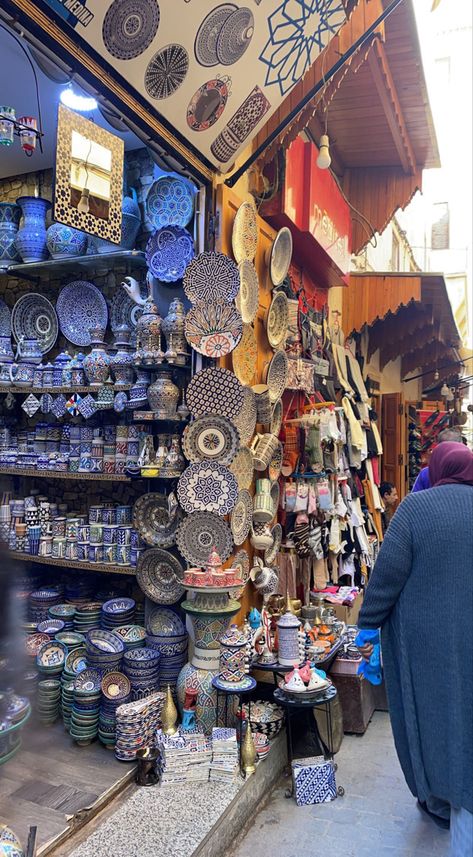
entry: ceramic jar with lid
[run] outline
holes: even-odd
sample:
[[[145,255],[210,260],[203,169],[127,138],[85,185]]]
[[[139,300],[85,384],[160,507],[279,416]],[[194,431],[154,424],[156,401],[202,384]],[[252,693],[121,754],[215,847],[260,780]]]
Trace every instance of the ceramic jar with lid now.
[[[175,419],[180,393],[179,388],[173,383],[171,371],[162,371],[157,377],[155,381],[148,387],[147,396],[150,407],[160,419]]]
[[[83,366],[84,354],[79,353],[74,356],[70,362],[69,366],[70,376],[70,382],[72,386],[83,386],[85,383],[85,374]]]
[[[134,361],[135,365],[144,365],[162,362],[164,356],[161,347],[161,319],[159,315],[158,309],[152,297],[149,295],[143,307],[143,312],[136,325],[136,348],[134,356]]]
[[[296,666],[300,663],[299,644],[299,633],[301,626],[300,622],[296,616],[289,612],[285,612],[277,622],[278,634],[278,661],[281,665],[288,666]]]
[[[93,386],[102,386],[108,378],[110,366],[110,359],[105,346],[104,341],[105,331],[100,328],[92,328],[90,331],[92,350],[84,359],[83,363],[83,367],[89,384]]]
[[[53,380],[52,385],[56,387],[62,386],[63,380],[63,371],[65,367],[70,361],[71,357],[67,350],[66,350],[57,355],[54,361],[53,368]],[[44,378],[43,381],[44,384]]]
[[[247,670],[248,638],[246,634],[238,628],[237,624],[232,624],[229,628],[220,638],[221,647],[219,672],[221,680],[237,683],[241,682]]]
[[[161,474],[169,477],[178,476],[183,472],[186,466],[186,461],[181,451],[179,434],[171,437],[171,444],[163,465],[161,472]]]
[[[184,330],[185,326],[185,317],[186,315],[183,302],[179,298],[175,298],[170,304],[168,312],[161,325],[162,331],[166,339],[167,348],[170,349],[172,344],[173,350],[178,353],[186,352],[187,348]]]
[[[42,351],[38,339],[21,337],[17,346],[17,357],[28,362],[38,365],[41,363],[42,357]]]
[[[117,327],[114,332],[115,336],[115,346],[116,352],[111,359],[111,368],[116,386],[122,386],[132,384],[134,379],[134,361],[131,352],[130,343],[131,329],[125,324]]]

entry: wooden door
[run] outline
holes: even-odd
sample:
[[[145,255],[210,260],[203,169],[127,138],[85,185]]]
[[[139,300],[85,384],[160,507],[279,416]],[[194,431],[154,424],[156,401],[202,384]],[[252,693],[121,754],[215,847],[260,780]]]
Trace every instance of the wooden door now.
[[[382,394],[382,440],[383,446],[382,469],[382,480],[393,483],[396,487],[400,498],[404,497],[406,493],[406,428],[404,414],[404,399],[401,393]]]

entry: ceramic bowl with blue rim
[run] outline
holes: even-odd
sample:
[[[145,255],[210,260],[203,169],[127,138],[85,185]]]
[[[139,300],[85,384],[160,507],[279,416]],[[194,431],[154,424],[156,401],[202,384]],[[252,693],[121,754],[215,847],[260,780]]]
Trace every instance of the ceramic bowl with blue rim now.
[[[67,647],[59,641],[53,640],[43,644],[38,651],[36,659],[37,666],[41,668],[45,671],[50,670],[56,672],[58,668],[62,668],[68,653]]]
[[[195,255],[193,238],[188,231],[177,226],[167,226],[157,230],[149,239],[146,248],[146,261],[152,275],[163,282],[175,282],[183,277],[186,268]]]
[[[74,693],[93,694],[100,692],[102,676],[99,670],[88,668],[78,674],[74,680]]]
[[[64,620],[56,619],[48,619],[38,624],[37,629],[39,633],[45,633],[52,636],[64,630],[65,626]]]
[[[86,648],[99,653],[122,654],[125,650],[123,641],[113,633],[105,630],[96,629],[88,632],[86,639]]]
[[[105,602],[102,607],[102,611],[113,616],[134,610],[136,605],[135,601],[131,598],[114,598]]]

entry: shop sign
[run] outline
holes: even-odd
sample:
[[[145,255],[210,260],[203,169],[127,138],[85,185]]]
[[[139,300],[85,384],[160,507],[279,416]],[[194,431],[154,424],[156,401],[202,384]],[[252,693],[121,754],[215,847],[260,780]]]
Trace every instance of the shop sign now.
[[[45,0],[46,4],[57,14],[66,21],[71,26],[75,28],[79,23],[85,28],[91,23],[94,18],[94,13],[87,7],[87,3],[80,0]]]

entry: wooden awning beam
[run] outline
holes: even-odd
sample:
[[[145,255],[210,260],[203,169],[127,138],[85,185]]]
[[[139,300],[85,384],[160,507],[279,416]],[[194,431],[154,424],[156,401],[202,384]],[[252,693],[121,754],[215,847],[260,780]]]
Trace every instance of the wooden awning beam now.
[[[368,55],[368,61],[376,89],[378,94],[405,174],[414,175],[416,168],[416,160],[404,120],[402,111],[391,72],[389,68],[384,46],[381,41],[377,39]]]

